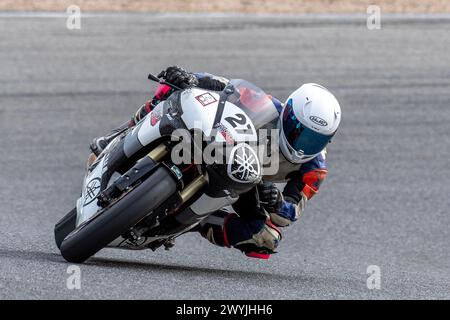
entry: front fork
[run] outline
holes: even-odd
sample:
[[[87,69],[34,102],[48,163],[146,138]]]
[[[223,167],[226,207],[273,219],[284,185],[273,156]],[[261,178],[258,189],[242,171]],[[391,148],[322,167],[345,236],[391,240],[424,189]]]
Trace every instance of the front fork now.
[[[182,174],[178,167],[165,160],[170,152],[170,148],[165,144],[161,143],[142,158],[131,168],[117,179],[98,196],[99,204],[104,207],[108,206],[116,199],[133,188],[140,181],[150,175],[160,166],[164,166],[171,171],[179,186],[178,191],[163,204],[126,233],[121,238],[129,240],[129,244],[133,243],[135,244],[127,249],[137,249],[146,247],[155,249],[161,245],[168,243],[177,236],[195,226],[195,224],[188,225],[177,222],[175,216],[189,209],[184,209],[199,193],[208,183],[208,178],[207,174],[200,174],[191,181],[185,185],[182,181]],[[144,237],[149,239],[152,238],[156,240],[147,244],[140,243]],[[126,248],[126,246],[119,245],[119,247]]]

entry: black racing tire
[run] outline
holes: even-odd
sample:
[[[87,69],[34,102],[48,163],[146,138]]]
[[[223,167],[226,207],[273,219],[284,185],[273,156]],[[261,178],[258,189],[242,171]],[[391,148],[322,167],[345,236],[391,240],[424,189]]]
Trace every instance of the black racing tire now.
[[[67,235],[75,229],[76,225],[77,214],[77,210],[78,209],[74,208],[61,219],[58,222],[55,226],[54,231],[55,241],[58,248],[59,250],[62,242]]]
[[[60,249],[62,255],[66,261],[74,263],[82,263],[135,225],[152,211],[158,207],[172,195],[177,191],[177,184],[169,170],[164,167],[159,167],[152,175],[106,210],[79,229],[70,234],[62,241]]]

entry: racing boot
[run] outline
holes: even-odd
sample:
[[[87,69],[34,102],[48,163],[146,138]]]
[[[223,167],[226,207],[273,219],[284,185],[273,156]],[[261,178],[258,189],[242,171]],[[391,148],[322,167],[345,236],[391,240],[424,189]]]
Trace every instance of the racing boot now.
[[[278,246],[282,236],[280,229],[273,224],[269,218],[264,218],[260,217],[251,219],[244,219],[233,213],[229,213],[225,211],[219,211],[209,216],[204,222],[199,225],[201,235],[213,244],[224,247],[233,247],[242,251],[246,256],[255,258],[268,259]]]
[[[151,100],[149,100],[139,108],[133,116],[130,121],[124,123],[118,127],[112,130],[108,135],[94,138],[90,146],[91,151],[97,156],[101,153],[108,144],[116,137],[127,129],[133,127],[140,121],[149,113],[153,110],[154,106],[162,100],[166,95],[170,94],[170,87],[160,85],[157,90],[155,97]]]
[[[91,151],[97,156],[101,153],[110,142],[116,137],[128,129],[133,127],[152,110],[153,104],[151,100],[149,100],[137,110],[132,119],[124,123],[118,127],[112,130],[108,135],[94,138],[90,146]]]
[[[102,152],[111,141],[130,127],[130,121],[127,122],[112,130],[108,135],[94,138],[90,145],[90,150],[97,156]]]

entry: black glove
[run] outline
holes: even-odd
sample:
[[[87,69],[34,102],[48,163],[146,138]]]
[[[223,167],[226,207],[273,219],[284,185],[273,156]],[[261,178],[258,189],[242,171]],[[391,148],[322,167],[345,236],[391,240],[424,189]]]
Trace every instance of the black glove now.
[[[198,87],[203,89],[217,91],[222,91],[225,89],[226,85],[225,83],[207,76],[203,77],[198,80]]]
[[[188,72],[184,69],[180,67],[176,66],[172,66],[163,71],[158,74],[158,78],[164,78],[165,81],[178,87],[182,89],[187,89],[185,88],[193,87],[198,85],[198,81],[196,77],[193,73]]]
[[[273,182],[265,182],[258,185],[258,189],[259,199],[264,208],[270,213],[278,212],[281,208],[283,199],[281,193]]]

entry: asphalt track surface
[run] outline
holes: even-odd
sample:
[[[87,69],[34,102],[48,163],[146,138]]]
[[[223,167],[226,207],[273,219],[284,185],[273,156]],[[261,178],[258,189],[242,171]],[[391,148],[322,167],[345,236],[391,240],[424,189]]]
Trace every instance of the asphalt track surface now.
[[[450,88],[450,17],[434,17],[385,18],[381,30],[368,31],[364,17],[320,16],[294,16],[164,15],[122,14],[84,17],[81,30],[67,30],[62,16],[20,16],[3,14],[0,22],[0,299],[62,298],[66,299],[95,298],[256,299],[405,299],[450,298],[449,158]],[[150,95],[155,86],[146,80],[147,72],[156,72],[173,63],[189,69],[248,79],[281,99],[305,81],[326,85],[340,100],[343,111],[342,127],[328,150],[329,176],[317,197],[310,202],[302,219],[286,231],[279,252],[268,261],[246,258],[236,250],[215,247],[194,233],[184,236],[170,252],[103,250],[81,267],[81,290],[69,290],[66,286],[68,264],[59,255],[52,235],[54,223],[73,206],[79,193],[90,140],[128,118]],[[367,289],[367,267],[375,264],[381,269],[381,289]]]

